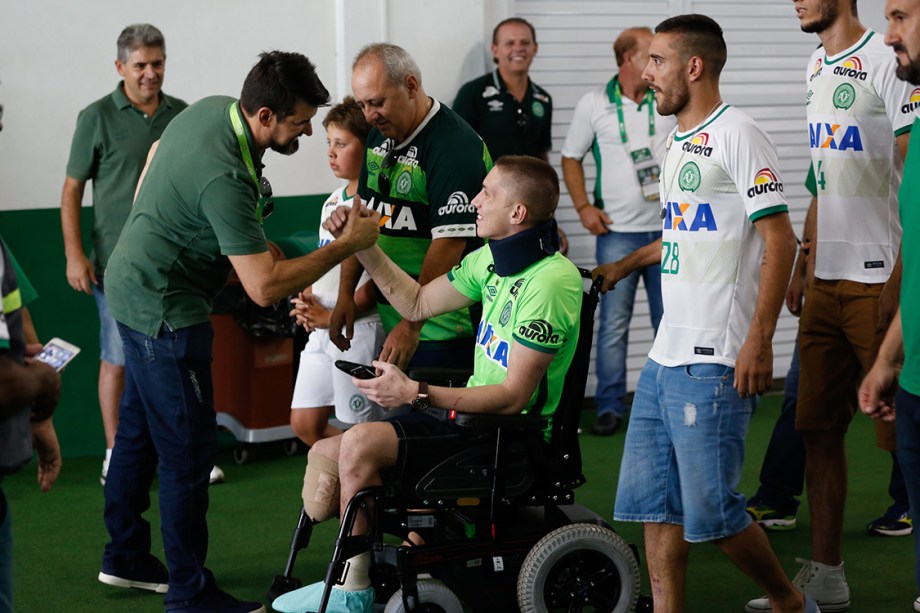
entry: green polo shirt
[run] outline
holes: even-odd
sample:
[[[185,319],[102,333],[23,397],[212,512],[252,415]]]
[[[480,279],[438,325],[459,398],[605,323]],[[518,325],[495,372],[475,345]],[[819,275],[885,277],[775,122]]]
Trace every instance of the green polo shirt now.
[[[268,247],[257,213],[258,190],[246,167],[228,112],[238,112],[237,100],[229,97],[214,95],[192,105],[172,122],[163,133],[121,237],[110,259],[106,274],[106,293],[109,309],[116,320],[144,334],[155,336],[163,323],[175,330],[208,321],[213,298],[225,284],[231,270],[227,255],[249,255],[267,251]],[[250,151],[254,150],[252,135],[243,121]],[[261,160],[255,159],[255,167],[261,172]]]
[[[92,180],[94,218],[92,235],[93,251],[91,259],[98,274],[103,272],[130,211],[137,181],[145,164],[147,154],[152,143],[159,139],[164,129],[187,105],[184,101],[162,94],[160,104],[151,118],[133,106],[125,94],[122,82],[108,95],[94,102],[81,111],[78,117],[66,171],[68,177],[84,181]]]
[[[539,158],[551,149],[552,99],[545,90],[529,80],[529,84],[523,100],[519,103],[508,91],[497,69],[465,84],[459,90],[452,109],[469,123],[485,142],[493,159],[506,155],[527,155]]]
[[[900,379],[900,386],[911,394],[920,395],[920,322],[916,316],[920,309],[920,183],[917,179],[920,174],[920,117],[913,125],[899,193],[899,202],[900,216],[903,232],[901,244],[902,254],[902,266],[901,311],[905,357]]]

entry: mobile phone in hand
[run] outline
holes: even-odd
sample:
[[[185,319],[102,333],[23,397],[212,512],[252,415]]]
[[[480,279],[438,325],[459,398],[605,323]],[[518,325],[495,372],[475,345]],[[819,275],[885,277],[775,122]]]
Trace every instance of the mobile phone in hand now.
[[[80,348],[59,338],[53,338],[45,344],[39,353],[35,355],[33,359],[41,361],[49,365],[59,372],[80,352]]]
[[[374,367],[351,362],[343,360],[338,360],[334,362],[336,367],[347,374],[359,379],[371,379],[376,377],[376,371]]]

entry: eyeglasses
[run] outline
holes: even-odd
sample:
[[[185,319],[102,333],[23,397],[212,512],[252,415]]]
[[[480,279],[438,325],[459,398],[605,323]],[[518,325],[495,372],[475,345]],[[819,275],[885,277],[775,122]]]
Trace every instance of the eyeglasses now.
[[[259,212],[260,221],[263,221],[269,217],[274,211],[274,205],[272,188],[270,183],[266,177],[262,176],[259,182],[259,189],[261,205]]]
[[[389,195],[391,188],[391,184],[390,177],[382,172],[384,170],[389,170],[395,165],[396,159],[396,142],[388,139],[390,145],[381,162],[381,170],[378,174],[377,179],[379,190],[382,194]]]

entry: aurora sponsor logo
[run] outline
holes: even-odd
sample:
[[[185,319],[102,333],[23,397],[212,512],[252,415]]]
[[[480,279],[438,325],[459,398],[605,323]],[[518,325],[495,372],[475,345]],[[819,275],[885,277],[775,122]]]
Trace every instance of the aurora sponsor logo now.
[[[711,156],[713,149],[709,144],[709,135],[705,132],[697,133],[692,139],[682,144],[682,150],[686,152],[701,155],[707,158]]]
[[[862,151],[864,150],[859,129],[857,125],[847,126],[822,122],[809,123],[810,148],[815,149],[821,149]]]
[[[663,226],[664,230],[695,232],[704,230],[717,232],[718,228],[715,216],[710,203],[700,203],[696,204],[672,202],[666,202]]]
[[[545,344],[549,343],[556,344],[560,342],[560,336],[554,332],[552,325],[548,322],[544,320],[531,320],[520,325],[517,330],[517,335],[524,339],[538,343]]]
[[[477,333],[476,342],[479,349],[483,351],[488,358],[503,368],[507,370],[510,350],[509,343],[498,336],[495,332],[491,323],[481,321]]]
[[[908,103],[902,106],[900,110],[901,110],[902,114],[909,114],[914,112],[920,105],[920,87],[918,87],[913,89],[909,96]]]
[[[863,64],[861,59],[859,56],[853,55],[843,61],[842,65],[836,66],[833,70],[833,74],[842,76],[862,81],[866,81],[868,74],[863,69]]]
[[[821,74],[822,70],[823,62],[821,58],[818,58],[814,66],[812,74],[809,78],[809,82],[812,81]]]
[[[767,167],[759,171],[755,176],[753,186],[747,190],[747,196],[750,198],[770,192],[783,192],[783,185],[778,179],[773,171]]]
[[[449,196],[447,203],[438,209],[438,215],[442,216],[452,214],[471,214],[475,213],[475,206],[471,203],[467,194],[461,191],[456,191]]]

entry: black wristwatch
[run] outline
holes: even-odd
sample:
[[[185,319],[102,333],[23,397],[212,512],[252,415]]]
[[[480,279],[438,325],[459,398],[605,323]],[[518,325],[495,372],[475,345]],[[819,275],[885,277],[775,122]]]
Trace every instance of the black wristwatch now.
[[[428,409],[431,405],[431,404],[428,392],[428,384],[425,382],[419,382],[418,394],[416,398],[412,400],[411,405],[413,411],[422,411]]]

